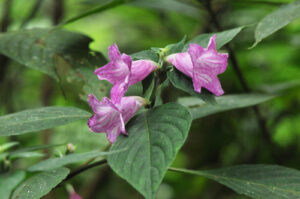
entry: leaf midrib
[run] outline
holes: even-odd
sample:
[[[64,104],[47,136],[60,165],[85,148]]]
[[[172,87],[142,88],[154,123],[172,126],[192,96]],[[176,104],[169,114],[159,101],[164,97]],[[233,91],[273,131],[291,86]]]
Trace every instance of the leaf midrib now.
[[[150,134],[150,130],[148,121],[148,117],[147,115],[148,111],[147,110],[144,114],[145,118],[145,121],[147,133],[148,143],[149,159],[150,166],[148,167],[151,169],[149,169],[150,189],[151,187],[150,194],[150,198],[152,198],[152,183],[151,170],[152,164],[151,153],[151,149]]]

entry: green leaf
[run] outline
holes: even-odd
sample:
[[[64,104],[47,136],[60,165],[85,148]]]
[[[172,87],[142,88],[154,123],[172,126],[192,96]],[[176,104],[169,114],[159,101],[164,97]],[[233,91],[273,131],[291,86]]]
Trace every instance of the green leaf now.
[[[88,152],[84,153],[72,154],[57,158],[48,159],[40,162],[28,168],[28,171],[39,171],[48,170],[64,166],[70,164],[84,161],[101,156],[105,156],[111,154],[119,153],[126,150],[123,147],[123,149],[106,152],[102,152],[96,151]]]
[[[10,160],[11,159],[26,158],[34,158],[46,156],[42,153],[38,152],[23,152],[21,153],[9,155]]]
[[[200,45],[206,48],[208,44],[210,37],[216,34],[216,41],[217,49],[219,49],[230,41],[235,38],[235,36],[245,27],[241,26],[243,27],[239,27],[232,29],[226,30],[221,32],[213,33],[201,34],[197,36],[191,40],[187,42],[187,43],[184,47],[183,51],[187,51],[188,48],[190,43],[195,43]]]
[[[211,179],[216,181],[226,186],[240,194],[243,194],[256,199],[268,198],[273,199],[296,199],[300,198],[300,172],[297,170],[280,166],[274,165],[261,165],[242,165],[219,169],[204,171],[198,171],[183,169],[171,168],[171,170],[181,172],[197,175]]]
[[[0,153],[2,153],[2,152],[7,150],[19,144],[19,142],[10,142],[8,143],[7,143],[0,145]]]
[[[53,188],[57,186],[62,180],[66,178],[69,173],[69,169],[65,168],[60,168],[52,170],[43,172],[35,175],[31,177],[17,187],[12,196],[12,199],[38,199],[50,192]]]
[[[282,28],[287,25],[294,20],[300,17],[300,11],[299,13],[300,7],[300,0],[298,0],[294,2],[287,5],[285,5],[276,10],[262,19],[258,24],[255,31],[255,42],[252,47],[256,46],[257,44],[265,38]]]
[[[143,90],[143,94],[144,98],[148,99],[149,101],[154,88],[154,74],[152,73],[146,77],[142,82]]]
[[[168,103],[154,108],[139,114],[129,121],[126,127],[128,133],[128,137],[120,136],[110,149],[113,150],[117,150],[128,146],[128,151],[116,154],[108,155],[107,159],[110,166],[118,175],[126,180],[146,198],[151,199],[155,198],[157,190],[169,166],[171,165],[175,158],[177,153],[186,140],[191,123],[191,116],[185,107],[175,103]]]
[[[29,30],[22,30],[14,32],[9,32],[0,34],[0,53],[9,57],[19,63],[31,68],[42,72],[52,77],[57,80],[60,79],[76,80],[80,80],[84,83],[85,99],[87,99],[87,94],[94,93],[99,100],[106,94],[110,87],[110,84],[105,81],[99,81],[94,74],[95,66],[100,66],[105,65],[106,61],[102,54],[90,50],[89,45],[92,40],[88,37],[81,34],[59,29],[33,29]]]
[[[167,76],[170,81],[173,85],[175,87],[179,89],[188,93],[189,94],[199,98],[209,103],[215,103],[215,99],[214,95],[211,94],[203,89],[201,93],[198,93],[194,91],[193,82],[192,84],[192,79],[177,70],[178,69],[172,68],[174,69],[167,72]]]
[[[133,58],[131,59],[137,60],[142,59],[151,60],[155,62],[158,62],[159,58],[157,53],[152,50],[145,50],[143,51],[142,51],[129,55]]]
[[[0,136],[6,136],[17,135],[37,131],[43,130],[70,123],[79,120],[84,119],[88,119],[91,115],[90,113],[80,109],[72,107],[45,107],[41,108],[23,111],[12,114],[7,115],[0,117]]]
[[[181,41],[177,43],[168,45],[164,48],[167,50],[166,56],[172,54],[182,52],[183,49],[185,44],[186,38],[186,34]]]
[[[12,173],[2,174],[0,176],[0,187],[1,199],[9,199],[9,197],[12,191],[25,177],[25,172],[23,171],[16,171]]]
[[[43,145],[28,147],[23,148],[10,152],[9,155],[17,155],[22,153],[27,152],[35,151],[44,149],[56,147],[61,146],[66,144],[49,144],[47,145]]]
[[[214,104],[210,104],[198,98],[192,97],[179,98],[178,102],[183,105],[188,107],[192,115],[193,119],[195,119],[207,116],[212,114],[229,110],[241,108],[251,106],[265,102],[277,96],[273,95],[263,94],[240,94],[238,95],[226,95],[219,97],[216,98],[216,103]]]

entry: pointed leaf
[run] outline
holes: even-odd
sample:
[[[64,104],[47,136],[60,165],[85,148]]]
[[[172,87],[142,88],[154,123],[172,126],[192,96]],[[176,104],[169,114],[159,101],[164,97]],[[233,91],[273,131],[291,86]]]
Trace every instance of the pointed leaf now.
[[[25,172],[23,171],[16,171],[12,173],[2,174],[0,176],[0,187],[1,199],[9,199],[9,197],[13,189],[23,180],[25,176]]]
[[[123,152],[121,153],[108,155],[108,162],[110,166],[118,175],[126,180],[146,198],[149,199],[154,199],[159,186],[160,185],[168,167],[171,165],[175,158],[177,153],[185,141],[186,140],[191,123],[191,116],[185,107],[175,103],[167,103],[169,104],[162,105],[141,113],[136,116],[130,121],[126,127],[128,133],[128,137],[120,136],[110,149],[113,150],[117,150],[128,146],[128,151]]]
[[[6,136],[17,135],[37,131],[48,129],[57,126],[68,124],[68,123],[83,119],[88,119],[91,115],[90,113],[80,109],[72,107],[45,107],[43,108],[35,109],[23,111],[3,116],[0,117],[0,136]]]
[[[70,164],[84,161],[101,156],[105,156],[110,154],[114,154],[122,152],[127,150],[123,149],[106,152],[93,151],[91,152],[82,153],[72,154],[57,158],[48,159],[40,162],[28,168],[28,171],[39,171],[48,170],[64,166]]]
[[[2,152],[7,150],[17,145],[19,145],[19,142],[11,142],[7,143],[0,145],[0,153],[2,153]]]
[[[279,199],[296,199],[300,198],[300,172],[297,170],[285,167],[274,165],[261,165],[246,165],[234,166],[226,168],[204,171],[199,171],[183,169],[171,168],[171,170],[181,172],[197,175],[211,179],[216,181],[230,188],[240,194],[243,194],[256,199],[266,198]]]
[[[256,40],[252,47],[256,45],[265,38],[282,28],[287,25],[294,20],[300,17],[300,11],[299,13],[300,7],[300,0],[296,0],[296,1],[287,5],[285,5],[276,10],[262,19],[258,24],[255,31],[255,40]]]
[[[216,98],[216,103],[214,104],[209,104],[198,98],[191,97],[179,98],[178,102],[183,105],[188,107],[190,112],[191,112],[193,119],[197,119],[203,117],[216,113],[221,112],[228,110],[236,109],[251,106],[265,102],[275,97],[275,95],[259,94],[241,94],[239,95],[226,95],[219,97]]]
[[[43,172],[35,175],[31,177],[17,187],[12,196],[12,199],[38,199],[50,192],[53,188],[57,186],[62,180],[66,178],[69,173],[69,169],[65,168],[60,168],[52,170]]]
[[[191,40],[187,42],[188,43],[184,46],[184,50],[182,51],[187,51],[188,48],[190,43],[195,43],[200,45],[205,48],[207,47],[210,37],[216,34],[216,39],[217,49],[219,49],[230,41],[235,38],[235,36],[245,27],[241,26],[243,27],[239,27],[232,29],[226,30],[221,32],[204,34],[201,34],[197,36]]]
[[[153,62],[158,62],[159,58],[157,53],[152,50],[143,50],[145,51],[141,51],[130,55],[132,59],[137,60],[143,59],[150,60],[155,61]]]

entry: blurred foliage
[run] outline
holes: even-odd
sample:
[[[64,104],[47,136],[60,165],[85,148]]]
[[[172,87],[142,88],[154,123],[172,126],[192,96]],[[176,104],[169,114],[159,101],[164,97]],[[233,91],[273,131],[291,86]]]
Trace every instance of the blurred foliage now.
[[[224,112],[194,120],[187,141],[174,162],[174,166],[195,169],[209,169],[244,163],[277,163],[294,168],[300,169],[299,155],[300,151],[300,97],[299,86],[280,97],[260,106],[262,114],[267,120],[267,126],[270,131],[276,154],[275,159],[273,149],[264,140],[252,109],[248,108]],[[153,47],[163,47],[169,44],[178,42],[186,35],[188,40],[201,33],[217,32],[208,13],[196,0],[178,0],[188,5],[180,9],[194,8],[199,11],[199,16],[177,9],[157,9],[157,6],[139,6],[132,4],[125,4],[85,18],[63,26],[64,29],[85,34],[94,40],[90,44],[90,48],[107,56],[107,47],[113,43],[117,43],[121,51],[130,54]],[[260,92],[264,85],[279,85],[283,83],[299,80],[300,74],[300,19],[296,20],[271,36],[265,39],[254,48],[248,49],[254,42],[254,30],[256,25],[262,18],[282,5],[292,2],[291,0],[213,0],[212,9],[217,13],[215,17],[219,22],[224,30],[246,25],[240,34],[231,43],[242,71],[250,87]],[[44,74],[22,66],[10,59],[0,84],[0,115],[43,106],[76,106],[90,111],[87,105],[78,95],[81,91],[81,83],[64,85],[48,78]],[[104,134],[95,134],[90,132],[84,122],[77,122],[72,124],[52,129],[39,134],[28,134],[15,137],[0,137],[0,144],[16,141],[20,143],[9,150],[44,144],[50,144],[73,143],[77,152],[84,152],[97,149],[104,150],[109,146]],[[158,199],[197,199],[201,198],[210,199],[225,199],[246,198],[235,193],[227,188],[209,180],[195,176],[191,176],[178,173],[168,172],[158,193]],[[71,181],[77,192],[86,199],[95,199],[99,198],[138,199],[143,198],[131,186],[114,174],[108,167],[93,168],[84,174],[78,176]],[[36,14],[24,28],[28,29],[37,28],[50,28],[53,24],[53,17],[57,11],[54,6],[56,0],[44,0]],[[19,30],[24,19],[32,12],[32,8],[36,1],[13,0],[10,16],[10,24],[7,31]],[[58,0],[63,2],[61,22],[93,8],[97,4],[81,0]],[[228,70],[219,77],[226,94],[243,93],[243,90],[230,64]],[[175,101],[180,97],[189,96],[184,92],[176,89],[171,84],[162,91],[162,98],[164,102]],[[11,168],[25,168],[41,160],[39,156],[15,161]],[[46,156],[58,156],[66,151],[66,145],[42,150]],[[57,188],[46,198],[66,198],[68,194],[61,188]],[[3,8],[6,0],[0,0],[0,15],[2,18]],[[135,89],[141,91],[139,84]]]

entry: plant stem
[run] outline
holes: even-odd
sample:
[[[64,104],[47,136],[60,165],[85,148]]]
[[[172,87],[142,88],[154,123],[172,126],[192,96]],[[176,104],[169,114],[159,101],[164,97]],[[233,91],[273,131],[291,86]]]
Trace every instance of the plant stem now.
[[[107,163],[107,160],[102,160],[98,161],[88,165],[86,165],[77,169],[76,169],[69,174],[63,182],[64,182],[76,176],[85,171],[95,167],[98,166],[102,165]]]

